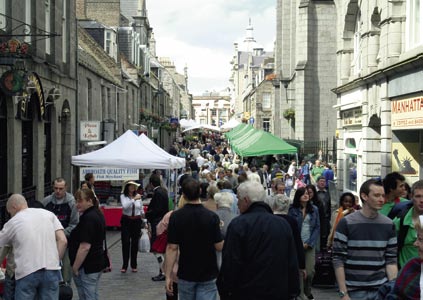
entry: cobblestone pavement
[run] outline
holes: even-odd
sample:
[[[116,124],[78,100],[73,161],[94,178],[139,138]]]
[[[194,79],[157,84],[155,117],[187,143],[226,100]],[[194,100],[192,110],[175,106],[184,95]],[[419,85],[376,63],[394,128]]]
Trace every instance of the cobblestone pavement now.
[[[103,274],[100,280],[99,299],[104,300],[118,300],[122,299],[129,300],[166,300],[165,296],[164,281],[160,282],[153,282],[150,278],[158,274],[158,264],[152,253],[138,253],[138,273],[131,273],[130,268],[126,274],[121,274],[120,271],[122,261],[121,254],[120,230],[108,230],[107,235],[107,242],[112,262],[112,272]],[[339,299],[335,288],[313,288],[313,294],[316,300],[332,300]],[[79,300],[75,287],[73,285],[74,295],[73,299]]]

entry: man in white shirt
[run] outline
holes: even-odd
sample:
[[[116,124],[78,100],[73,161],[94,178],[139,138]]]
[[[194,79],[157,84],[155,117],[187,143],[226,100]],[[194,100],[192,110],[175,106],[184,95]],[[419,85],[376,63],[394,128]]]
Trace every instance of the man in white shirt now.
[[[16,265],[15,274],[16,282],[15,299],[39,299],[56,300],[59,296],[59,283],[62,279],[60,271],[60,261],[64,254],[67,245],[67,241],[63,227],[56,216],[52,213],[43,209],[28,208],[27,202],[23,196],[18,194],[14,194],[8,199],[7,206],[7,210],[12,217],[4,226],[0,233],[0,247],[10,244],[13,248]]]

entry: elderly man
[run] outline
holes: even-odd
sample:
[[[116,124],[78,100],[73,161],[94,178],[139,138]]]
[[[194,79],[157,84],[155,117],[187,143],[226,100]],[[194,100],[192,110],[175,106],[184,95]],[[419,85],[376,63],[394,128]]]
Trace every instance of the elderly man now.
[[[254,300],[258,299],[277,300],[283,300],[294,299],[300,293],[299,276],[299,270],[293,233],[288,223],[283,219],[274,215],[270,207],[264,202],[265,192],[261,184],[262,183],[247,181],[239,185],[237,192],[238,196],[238,205],[241,215],[232,220],[227,230],[223,253],[222,264],[217,283],[221,300]]]
[[[34,299],[57,300],[59,296],[59,282],[61,281],[60,266],[60,260],[63,256],[67,245],[67,241],[63,227],[56,216],[52,213],[43,209],[28,208],[27,202],[23,196],[18,194],[14,194],[8,199],[7,206],[7,210],[12,218],[4,225],[3,229],[0,233],[0,247],[10,244],[13,248],[16,265],[15,274],[16,282],[15,299]]]

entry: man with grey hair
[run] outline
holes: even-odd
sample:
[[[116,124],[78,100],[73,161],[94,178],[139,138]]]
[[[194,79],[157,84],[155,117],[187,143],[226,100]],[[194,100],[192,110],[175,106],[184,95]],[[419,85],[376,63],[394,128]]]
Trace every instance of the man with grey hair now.
[[[238,205],[241,215],[232,220],[228,228],[223,249],[223,255],[222,264],[217,283],[221,300],[236,299],[250,300],[257,299],[279,299],[283,300],[294,299],[300,292],[298,263],[294,239],[291,228],[287,222],[281,218],[273,215],[271,208],[264,202],[265,192],[260,182],[247,181],[239,185],[237,191]]]
[[[15,295],[15,299],[35,299],[56,300],[59,296],[59,283],[62,278],[60,271],[60,260],[63,256],[67,245],[67,242],[63,227],[56,216],[52,213],[43,209],[29,208],[25,199],[22,195],[17,194],[13,194],[8,200],[6,208],[11,217],[0,232],[0,247],[11,245],[13,248],[16,265],[15,274],[16,284]]]

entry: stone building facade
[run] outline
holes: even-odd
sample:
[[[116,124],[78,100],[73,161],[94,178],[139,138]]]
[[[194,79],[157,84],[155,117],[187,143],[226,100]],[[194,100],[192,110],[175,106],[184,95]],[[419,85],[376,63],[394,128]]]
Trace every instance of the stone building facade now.
[[[361,3],[354,1],[337,1],[338,25],[337,53],[338,63],[338,83],[336,88],[338,117],[338,188],[357,192],[362,182],[372,177],[383,177],[391,171],[402,172],[409,184],[422,178],[423,152],[423,103],[421,83],[423,78],[423,40],[421,22],[423,15],[419,0],[407,0],[403,1],[369,1]]]
[[[277,0],[276,38],[275,49],[275,71],[276,77],[274,81],[275,89],[275,125],[274,134],[282,138],[293,139],[305,142],[327,140],[332,141],[336,129],[335,110],[332,106],[336,104],[336,97],[331,91],[337,84],[336,63],[336,9],[333,1],[298,0],[292,1]],[[290,118],[283,118],[289,115],[294,116]]]
[[[52,190],[51,183],[55,177],[62,176],[70,183],[71,179],[70,156],[75,153],[75,132],[73,128],[77,119],[76,108],[77,89],[75,13],[74,1],[66,0],[58,2],[46,1],[41,5],[35,0],[27,1],[4,1],[0,7],[1,18],[0,39],[1,46],[0,61],[1,86],[0,97],[0,178],[0,200],[6,199],[9,193],[23,193],[27,198],[40,200]]]

